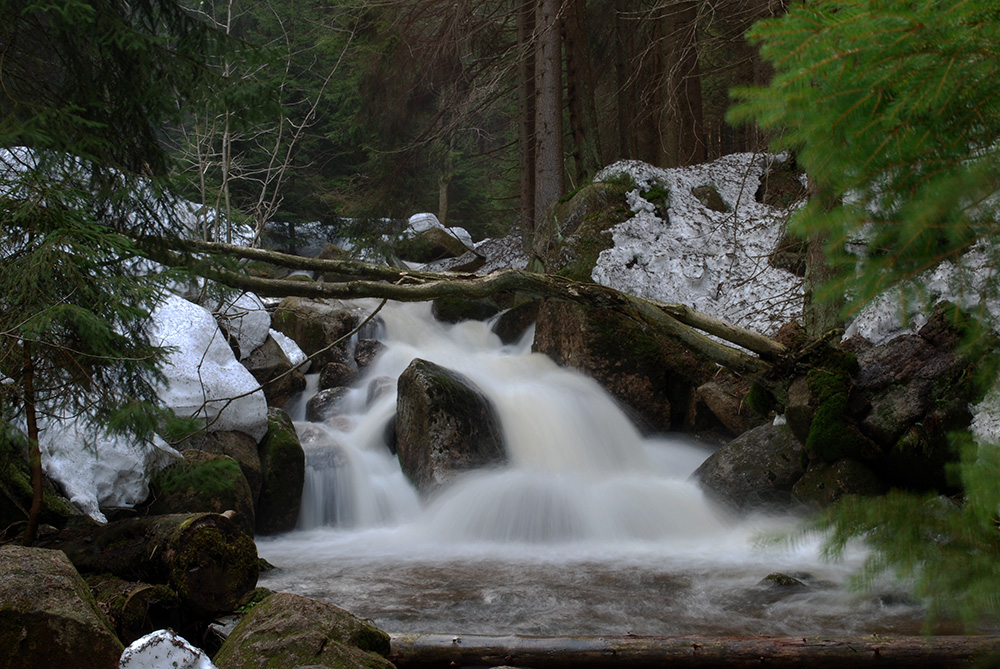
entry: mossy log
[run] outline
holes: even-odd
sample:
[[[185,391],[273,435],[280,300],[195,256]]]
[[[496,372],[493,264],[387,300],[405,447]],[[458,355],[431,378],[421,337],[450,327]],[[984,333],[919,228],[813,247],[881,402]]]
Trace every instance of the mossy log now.
[[[75,536],[65,541],[58,540],[48,547],[61,549],[82,574],[110,573],[124,580],[166,585],[177,594],[184,609],[197,616],[209,616],[232,611],[244,596],[256,586],[259,568],[255,543],[228,516],[214,513],[174,514],[125,519],[100,527],[84,536]]]
[[[397,634],[392,637],[392,649],[389,659],[400,669],[425,669],[461,666],[503,666],[539,669],[610,667],[634,669],[669,667],[788,667],[843,668],[873,665],[881,667],[944,667],[967,666],[973,661],[1000,656],[1000,636],[858,637],[744,637],[718,638],[694,636],[676,637],[625,636],[585,637],[564,637]]]

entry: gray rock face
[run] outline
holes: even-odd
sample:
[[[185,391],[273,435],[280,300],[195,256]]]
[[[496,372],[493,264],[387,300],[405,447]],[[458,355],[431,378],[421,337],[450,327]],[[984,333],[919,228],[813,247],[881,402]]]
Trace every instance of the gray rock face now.
[[[293,297],[283,299],[272,316],[272,327],[291,338],[309,356],[324,350],[314,360],[314,364],[322,365],[328,362],[342,362],[349,358],[349,343],[345,338],[357,325],[357,316],[346,307],[334,301],[324,301]]]
[[[403,471],[422,493],[426,493],[447,482],[458,472],[499,463],[506,459],[499,421],[491,403],[469,380],[457,373],[421,359],[415,359],[398,379],[396,434],[396,449]]]
[[[62,551],[7,545],[0,549],[0,666],[12,669],[36,669],[42,667],[56,667],[60,669],[115,669],[124,649],[103,613],[99,609],[87,585]]]
[[[305,388],[306,383],[304,374],[299,371],[291,371],[292,365],[283,351],[273,337],[268,336],[264,344],[253,351],[242,363],[262,386],[268,405],[284,408],[292,396]]]
[[[218,669],[246,669],[264,667],[302,667],[306,666],[351,667],[370,669],[390,669],[394,666],[386,659],[390,649],[389,635],[374,626],[331,604],[288,593],[276,593],[266,598],[254,607],[236,627],[213,659]]]
[[[712,497],[741,513],[776,507],[787,507],[792,501],[791,489],[806,471],[806,456],[803,448],[787,426],[762,425],[749,431],[725,445],[708,458],[693,474]]]

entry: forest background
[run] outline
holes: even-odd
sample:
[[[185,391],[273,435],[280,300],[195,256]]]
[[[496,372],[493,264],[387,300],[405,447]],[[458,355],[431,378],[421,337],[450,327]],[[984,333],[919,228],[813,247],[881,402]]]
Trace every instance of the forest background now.
[[[587,182],[602,167],[621,159],[638,159],[663,168],[691,164],[736,151],[766,150],[766,144],[752,126],[735,127],[725,122],[732,87],[767,83],[770,70],[744,35],[756,20],[782,12],[779,0],[652,0],[205,0],[189,8],[245,48],[226,53],[211,65],[221,75],[219,92],[187,105],[170,134],[171,149],[180,162],[188,199],[203,205],[207,238],[225,240],[223,220],[252,224],[259,232],[267,220],[289,224],[318,221],[330,226],[331,233],[373,238],[386,232],[386,224],[422,210],[435,213],[444,225],[464,227],[477,239],[530,231],[552,202]]]

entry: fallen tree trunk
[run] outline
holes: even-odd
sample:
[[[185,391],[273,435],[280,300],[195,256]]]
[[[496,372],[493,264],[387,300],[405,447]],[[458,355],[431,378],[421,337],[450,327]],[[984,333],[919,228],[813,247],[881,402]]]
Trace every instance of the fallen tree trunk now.
[[[486,667],[504,666],[537,669],[595,668],[608,667],[635,669],[670,667],[786,667],[843,668],[874,665],[881,667],[946,667],[967,666],[975,660],[1000,656],[1000,636],[858,637],[743,637],[717,638],[696,636],[674,637],[632,636],[576,637],[499,636],[419,634],[392,634],[390,660],[400,669],[426,669],[469,666]]]
[[[143,245],[153,259],[175,266],[186,266],[203,276],[234,288],[250,291],[263,296],[353,299],[365,297],[405,301],[425,301],[447,297],[478,299],[502,293],[515,293],[529,297],[575,302],[592,308],[617,310],[658,333],[678,341],[691,350],[735,372],[760,377],[789,352],[783,345],[765,336],[695,311],[684,305],[664,303],[627,294],[599,284],[575,281],[562,276],[509,269],[482,275],[462,273],[435,273],[373,265],[357,261],[307,258],[261,249],[253,249],[229,244],[178,240],[173,250],[146,239]],[[344,277],[344,280],[315,282],[257,277],[226,267],[212,258],[258,260],[291,269],[314,271]]]
[[[124,580],[167,585],[179,597],[182,607],[198,616],[209,616],[233,611],[243,597],[256,586],[259,568],[255,543],[229,517],[213,513],[159,515],[121,520],[90,530],[83,536],[57,538],[44,547],[61,549],[82,574],[112,574]]]

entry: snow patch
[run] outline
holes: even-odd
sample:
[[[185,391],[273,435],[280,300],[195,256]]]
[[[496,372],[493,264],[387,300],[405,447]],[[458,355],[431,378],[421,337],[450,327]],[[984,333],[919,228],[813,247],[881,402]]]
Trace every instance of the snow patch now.
[[[172,348],[161,371],[169,381],[158,389],[161,402],[180,416],[203,418],[208,431],[236,430],[246,432],[259,441],[267,431],[267,407],[263,392],[250,372],[237,361],[211,313],[207,310],[176,295],[169,295],[153,312],[148,331],[153,344]]]
[[[763,334],[774,334],[783,323],[801,318],[803,297],[801,280],[788,271],[772,267],[767,261],[783,236],[787,212],[757,202],[754,197],[771,156],[745,153],[726,156],[709,163],[684,168],[660,169],[638,161],[621,161],[599,172],[596,180],[608,180],[626,173],[638,186],[626,196],[634,215],[611,229],[614,247],[601,253],[591,276],[596,282],[634,295],[665,302],[679,303]],[[702,186],[713,186],[730,210],[723,213],[707,208],[691,191]],[[642,194],[655,187],[669,192],[665,219],[657,213],[657,203],[647,201]]]
[[[205,653],[192,645],[185,639],[168,630],[157,630],[135,641],[125,649],[119,661],[118,669],[217,669]]]

